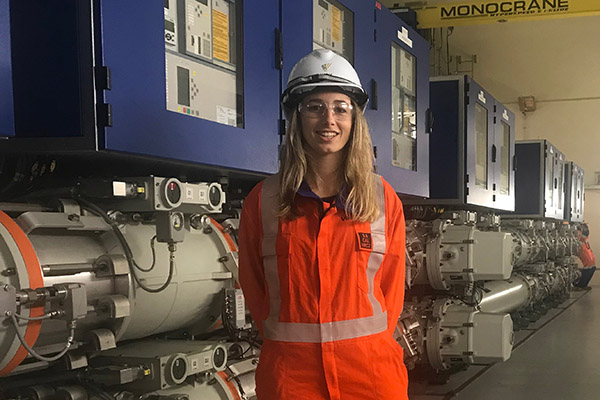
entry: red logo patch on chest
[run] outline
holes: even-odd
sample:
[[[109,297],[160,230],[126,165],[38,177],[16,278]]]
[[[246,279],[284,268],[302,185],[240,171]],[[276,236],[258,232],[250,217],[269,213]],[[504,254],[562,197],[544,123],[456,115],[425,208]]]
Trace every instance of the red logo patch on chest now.
[[[372,250],[372,240],[371,233],[358,233],[359,239],[359,247],[362,249]]]

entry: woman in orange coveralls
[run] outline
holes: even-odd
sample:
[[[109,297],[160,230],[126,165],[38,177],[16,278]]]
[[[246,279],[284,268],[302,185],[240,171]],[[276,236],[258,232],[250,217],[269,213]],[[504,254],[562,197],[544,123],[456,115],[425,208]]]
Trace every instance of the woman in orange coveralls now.
[[[401,202],[390,185],[372,172],[373,158],[371,141],[363,111],[368,99],[352,66],[342,57],[328,50],[316,50],[299,61],[292,70],[282,100],[289,123],[279,173],[258,184],[247,197],[242,212],[240,230],[240,280],[248,306],[264,340],[256,376],[258,400],[407,400],[407,374],[403,361],[403,351],[392,336],[403,306],[405,271],[405,224]]]

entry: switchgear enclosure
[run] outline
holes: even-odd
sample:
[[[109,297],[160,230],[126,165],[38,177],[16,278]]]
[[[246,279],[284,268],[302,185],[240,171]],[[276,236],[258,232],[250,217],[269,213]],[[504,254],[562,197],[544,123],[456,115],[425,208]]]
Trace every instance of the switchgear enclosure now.
[[[79,155],[84,151],[101,152],[106,155],[131,154],[254,174],[276,172],[278,167],[280,73],[274,62],[274,48],[264,43],[274,43],[276,30],[279,26],[279,0],[213,0],[200,2],[165,0],[98,1],[83,2],[76,0],[3,0],[1,7],[3,13],[10,7],[12,68],[0,69],[0,86],[12,79],[14,96],[15,139],[3,144],[2,152],[56,152]],[[216,48],[214,40],[208,49],[201,40],[200,54],[195,54],[180,42],[185,39],[181,33],[179,5],[211,5],[211,30],[205,24],[189,30],[197,49],[198,37],[208,40],[217,29],[222,40]],[[190,94],[190,105],[171,112],[167,107],[166,65],[173,66],[176,60],[166,60],[166,53],[171,57],[176,53],[188,63],[199,63],[213,74],[202,73],[201,68],[183,66],[168,78],[176,82],[180,72],[182,96],[172,86],[176,100],[187,102],[185,94]],[[207,112],[201,114],[200,107],[191,107],[196,99]],[[6,20],[5,15],[0,13],[0,20]],[[207,80],[208,84],[203,86],[198,83]],[[9,108],[2,105],[2,114]],[[234,41],[229,31],[236,33]],[[212,84],[220,86],[211,91]]]
[[[424,203],[482,207],[503,210],[513,210],[514,191],[511,183],[514,179],[512,150],[514,145],[514,115],[509,111],[471,77],[465,76],[433,77],[430,81],[430,103],[434,122],[429,140],[430,144],[430,199],[424,201],[413,199],[407,199],[407,204]]]
[[[377,63],[370,61],[369,68],[372,80],[363,80],[363,84],[370,92],[371,98],[365,113],[376,153],[376,171],[385,178],[399,194],[423,197],[429,197],[429,134],[428,130],[429,86],[429,43],[388,9],[374,9],[376,37],[370,51],[379,54]]]
[[[565,191],[564,175],[565,157],[556,147],[546,140],[533,140],[531,141],[517,141],[515,148],[516,163],[515,186],[515,212],[510,215],[528,218],[541,218],[564,219]]]

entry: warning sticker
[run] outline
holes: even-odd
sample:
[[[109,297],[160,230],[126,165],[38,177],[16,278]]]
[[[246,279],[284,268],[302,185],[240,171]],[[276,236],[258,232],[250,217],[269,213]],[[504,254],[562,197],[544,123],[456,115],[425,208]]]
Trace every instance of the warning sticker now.
[[[341,10],[335,6],[331,5],[331,25],[332,39],[335,43],[341,41]]]
[[[213,57],[221,60],[225,62],[229,62],[229,26],[228,15],[213,8]]]

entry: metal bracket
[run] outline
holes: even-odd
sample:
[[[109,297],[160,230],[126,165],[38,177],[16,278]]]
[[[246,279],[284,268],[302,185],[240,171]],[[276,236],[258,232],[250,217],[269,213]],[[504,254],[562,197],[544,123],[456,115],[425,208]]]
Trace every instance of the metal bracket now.
[[[37,229],[45,228],[46,229],[61,229],[83,231],[109,231],[112,229],[102,218],[95,216],[81,216],[77,214],[38,212],[28,212],[19,216],[16,221],[24,232],[25,234],[29,234]]]

